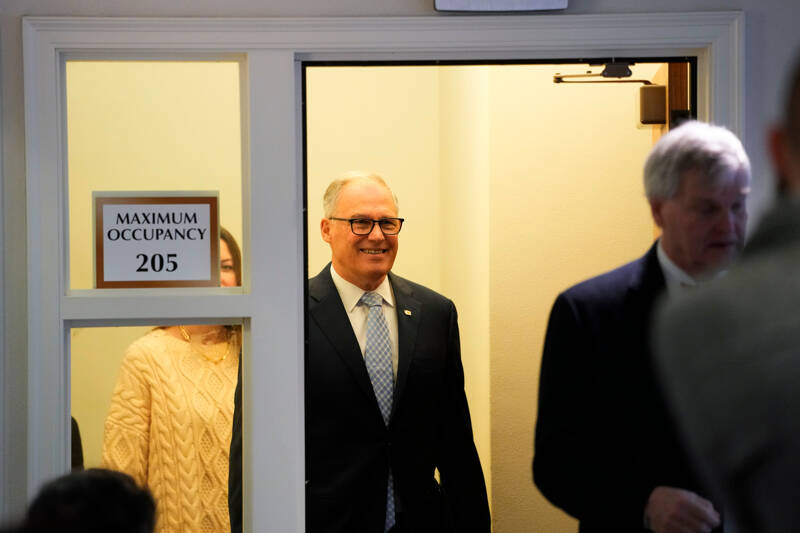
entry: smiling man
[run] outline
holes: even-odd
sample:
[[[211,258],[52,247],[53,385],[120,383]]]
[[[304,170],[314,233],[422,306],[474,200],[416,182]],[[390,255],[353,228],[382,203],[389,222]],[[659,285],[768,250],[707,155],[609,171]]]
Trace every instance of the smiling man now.
[[[654,220],[663,234],[642,258],[572,287],[558,296],[552,308],[542,358],[533,470],[535,485],[554,504],[580,521],[580,532],[709,532],[720,526],[719,509],[706,496],[688,461],[656,384],[649,342],[650,318],[657,300],[663,292],[679,291],[722,273],[742,248],[747,216],[745,201],[749,191],[750,164],[739,140],[726,129],[690,121],[662,137],[652,150],[644,167],[644,186]]]
[[[451,300],[390,272],[398,251],[398,236],[403,224],[394,195],[380,176],[365,174],[352,174],[331,183],[324,195],[324,216],[320,227],[323,240],[331,245],[332,262],[308,282],[308,347],[306,355],[306,521],[308,533],[391,533],[490,532],[490,520],[484,479],[475,447],[464,387],[456,311]],[[440,483],[433,475],[438,468]]]

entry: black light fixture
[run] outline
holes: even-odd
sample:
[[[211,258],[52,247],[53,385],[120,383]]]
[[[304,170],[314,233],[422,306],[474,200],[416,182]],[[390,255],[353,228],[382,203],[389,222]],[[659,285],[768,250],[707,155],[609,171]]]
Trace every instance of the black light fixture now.
[[[667,120],[667,101],[666,86],[654,84],[648,80],[642,79],[626,79],[633,75],[630,66],[635,63],[624,61],[612,61],[604,65],[602,72],[596,72],[588,71],[583,74],[564,74],[556,73],[553,78],[554,83],[640,83],[644,85],[639,89],[640,123],[650,125],[665,124]],[[584,78],[606,78],[589,80]]]
[[[556,73],[553,79],[554,83],[641,83],[645,85],[651,85],[650,80],[638,79],[621,79],[630,77],[632,73],[630,66],[636,63],[624,61],[613,61],[605,64],[602,72],[596,72],[588,71],[583,74],[564,74]],[[597,80],[586,80],[582,78],[615,78],[617,79]]]

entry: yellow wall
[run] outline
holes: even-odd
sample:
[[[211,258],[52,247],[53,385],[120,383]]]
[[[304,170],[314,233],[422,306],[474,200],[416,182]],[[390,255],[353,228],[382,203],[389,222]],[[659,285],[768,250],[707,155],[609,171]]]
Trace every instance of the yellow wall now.
[[[308,164],[307,200],[308,208],[308,260],[309,276],[316,275],[330,259],[330,247],[320,238],[319,223],[323,215],[322,196],[329,182],[350,170],[376,172],[389,182],[399,199],[400,216],[408,219],[403,227],[394,272],[439,290],[441,283],[439,206],[440,196],[438,131],[439,125],[438,94],[438,70],[434,67],[384,67],[358,68],[315,67],[307,69],[307,142]]]
[[[643,255],[652,240],[653,231],[641,179],[643,162],[652,144],[650,128],[637,128],[637,84],[552,84],[553,72],[581,72],[578,67],[542,66],[533,69],[498,67],[491,72],[490,95],[491,241],[490,247],[492,440],[493,508],[496,533],[538,532],[555,533],[577,531],[576,522],[547,503],[531,482],[531,465],[541,351],[550,307],[559,292],[577,282]]]
[[[91,193],[96,190],[156,191],[161,190],[219,190],[220,221],[241,243],[242,165],[239,64],[235,62],[102,62],[72,61],[67,63],[67,125],[68,153],[70,272],[72,289],[93,288],[92,219]]]
[[[491,467],[490,375],[489,324],[489,184],[489,67],[454,67],[440,69],[440,88],[439,95],[441,119],[440,138],[440,177],[442,194],[440,223],[442,228],[441,252],[442,272],[442,291],[456,303],[459,314],[463,366],[476,446],[482,461],[490,495],[492,490]]]
[[[69,175],[69,228],[71,289],[93,288],[92,218],[91,193],[96,190],[156,191],[161,190],[219,190],[220,220],[241,244],[242,226],[242,163],[239,64],[235,62],[67,62],[67,124]],[[124,348],[150,328],[84,328],[71,331],[71,351],[72,413],[79,423],[83,440],[85,461],[88,466],[99,466],[102,449],[102,428]],[[154,323],[157,319],[157,310],[153,310]]]
[[[70,331],[71,377],[71,405],[72,415],[78,422],[83,446],[84,462],[87,468],[101,466],[102,452],[103,426],[124,352],[129,344],[149,331],[152,327],[111,327],[109,328],[74,328]]]

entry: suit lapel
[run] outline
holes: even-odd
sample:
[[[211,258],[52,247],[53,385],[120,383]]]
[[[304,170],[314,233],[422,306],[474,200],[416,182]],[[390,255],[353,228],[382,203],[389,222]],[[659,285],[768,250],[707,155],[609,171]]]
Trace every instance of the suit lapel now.
[[[370,379],[355,335],[336,288],[331,277],[329,264],[316,277],[309,279],[309,315],[319,329],[328,339],[338,355],[349,369],[358,385],[369,399],[378,406]],[[376,412],[380,417],[380,410]]]
[[[655,243],[651,248],[640,260],[640,268],[635,276],[631,280],[629,291],[631,297],[626,320],[630,334],[629,340],[630,346],[628,352],[632,358],[631,364],[640,368],[640,376],[646,378],[643,382],[645,388],[657,387],[652,367],[652,358],[649,335],[651,327],[651,320],[658,301],[664,294],[666,290],[666,282],[658,260]]]
[[[641,267],[632,280],[629,287],[635,298],[636,308],[633,315],[644,321],[645,327],[641,330],[647,333],[649,326],[649,320],[656,301],[666,289],[666,282],[658,260],[656,242],[640,260]]]
[[[411,287],[404,279],[394,275],[390,271],[389,279],[392,286],[395,299],[395,308],[397,315],[399,349],[397,378],[392,413],[396,411],[401,401],[407,380],[409,366],[414,356],[416,341],[422,314],[422,303],[414,297]]]

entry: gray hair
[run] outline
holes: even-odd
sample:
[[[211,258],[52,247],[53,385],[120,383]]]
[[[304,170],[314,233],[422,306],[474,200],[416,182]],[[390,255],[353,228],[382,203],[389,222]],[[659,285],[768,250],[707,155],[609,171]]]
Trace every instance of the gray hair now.
[[[696,121],[689,121],[664,135],[656,144],[647,159],[644,168],[644,188],[648,200],[665,200],[671,198],[676,194],[685,172],[692,170],[700,171],[713,185],[744,173],[749,184],[751,172],[749,159],[739,139],[726,128]]]
[[[339,178],[331,182],[327,188],[323,196],[323,207],[324,217],[328,218],[332,217],[337,206],[342,189],[351,182],[359,180],[368,180],[373,181],[385,187],[391,195],[394,205],[396,213],[399,214],[399,206],[398,199],[384,180],[377,174],[359,171],[351,171],[344,174]]]

